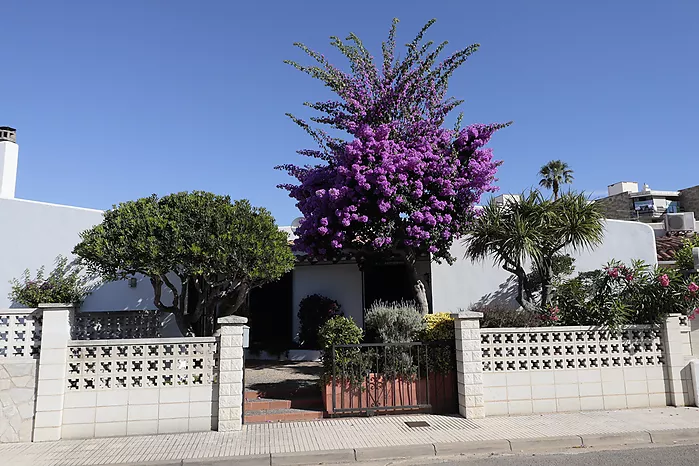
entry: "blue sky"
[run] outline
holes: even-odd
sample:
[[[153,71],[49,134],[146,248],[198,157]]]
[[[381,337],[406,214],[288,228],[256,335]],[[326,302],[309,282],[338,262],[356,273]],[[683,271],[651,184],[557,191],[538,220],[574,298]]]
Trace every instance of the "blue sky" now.
[[[699,2],[691,0],[642,1],[452,1],[275,1],[267,2],[148,0],[59,2],[8,0],[2,6],[0,89],[0,124],[17,127],[20,155],[17,197],[94,208],[109,208],[112,204],[146,195],[197,189],[229,194],[269,208],[282,225],[298,216],[293,202],[274,185],[289,179],[272,167],[282,163],[304,161],[294,151],[314,145],[283,113],[305,114],[301,102],[329,97],[322,85],[281,62],[285,59],[304,59],[292,43],[298,40],[333,57],[327,37],[356,32],[377,55],[394,16],[400,18],[398,43],[406,43],[429,18],[438,18],[428,38],[450,41],[449,51],[478,41],[483,46],[451,80],[450,94],[466,100],[462,108],[467,123],[513,121],[515,125],[497,134],[490,146],[504,163],[499,173],[501,191],[518,192],[536,183],[537,168],[549,160],[560,157],[575,169],[575,188],[597,193],[618,180],[645,182],[655,189],[678,189],[699,184],[697,137],[699,130],[699,26]]]

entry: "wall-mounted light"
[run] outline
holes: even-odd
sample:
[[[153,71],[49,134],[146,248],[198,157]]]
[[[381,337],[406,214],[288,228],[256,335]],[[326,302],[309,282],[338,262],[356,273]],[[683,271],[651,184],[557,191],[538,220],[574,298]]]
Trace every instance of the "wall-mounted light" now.
[[[129,279],[129,287],[132,288],[136,288],[137,286],[137,279],[134,277],[133,277]]]

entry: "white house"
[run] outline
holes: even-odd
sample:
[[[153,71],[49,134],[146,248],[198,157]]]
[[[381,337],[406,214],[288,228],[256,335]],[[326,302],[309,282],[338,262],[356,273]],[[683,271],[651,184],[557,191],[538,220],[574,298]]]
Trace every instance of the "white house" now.
[[[298,303],[306,296],[316,293],[335,299],[340,303],[345,314],[362,326],[364,310],[375,299],[394,300],[410,295],[405,269],[399,264],[390,264],[361,271],[352,260],[333,263],[300,260],[293,271],[279,281],[252,292],[250,297],[251,321],[251,339],[282,344],[298,332]],[[19,276],[27,267],[33,272],[44,264],[48,271],[57,255],[70,256],[81,232],[101,222],[103,211],[17,199],[15,195],[18,155],[15,129],[0,126],[0,308],[13,306],[8,297],[11,279]],[[434,312],[451,312],[494,301],[514,302],[512,275],[490,263],[474,263],[465,258],[463,246],[457,240],[452,247],[452,255],[458,259],[454,265],[430,263],[427,257],[419,263],[419,273],[430,286],[429,298]],[[612,220],[607,222],[604,243],[594,251],[575,255],[577,271],[593,270],[614,258],[623,261],[642,259],[650,264],[657,265],[654,233],[650,226],[641,223]],[[99,287],[85,300],[83,311],[153,309],[151,285],[140,279],[134,288],[127,281],[108,283]]]

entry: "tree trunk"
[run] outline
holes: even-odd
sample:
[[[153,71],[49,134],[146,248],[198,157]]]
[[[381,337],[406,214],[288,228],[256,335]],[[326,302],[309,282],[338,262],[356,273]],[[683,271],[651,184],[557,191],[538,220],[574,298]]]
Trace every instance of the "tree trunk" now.
[[[526,272],[520,265],[515,268],[509,268],[506,266],[502,266],[505,270],[513,274],[517,277],[518,283],[517,295],[516,300],[519,305],[528,312],[535,312],[537,308],[529,292],[529,280]]]
[[[553,293],[552,276],[553,274],[552,265],[548,264],[543,267],[539,274],[540,274],[542,287],[541,304],[542,309],[550,309],[552,303]]]
[[[416,259],[415,254],[411,251],[406,256],[406,265],[408,266],[412,283],[414,295],[418,310],[423,316],[429,314],[429,303],[428,303],[426,287],[418,275],[416,267]]]
[[[154,296],[153,301],[156,308],[157,309],[162,312],[169,312],[173,314],[176,323],[183,336],[187,336],[189,328],[188,320],[184,314],[181,308],[177,305],[178,303],[174,301],[172,306],[167,306],[162,303],[162,294],[163,280],[159,277],[150,277],[150,281],[154,291]]]

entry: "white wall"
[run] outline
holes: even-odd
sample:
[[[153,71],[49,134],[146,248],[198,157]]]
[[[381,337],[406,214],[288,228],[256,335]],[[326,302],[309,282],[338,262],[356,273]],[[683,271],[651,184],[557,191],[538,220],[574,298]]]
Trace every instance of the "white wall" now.
[[[293,271],[293,316],[293,337],[297,338],[299,327],[298,313],[300,301],[308,295],[319,294],[338,301],[345,316],[352,318],[361,328],[363,324],[362,274],[356,264],[344,264],[322,265],[296,266]]]
[[[464,257],[465,249],[459,240],[452,245],[451,254],[457,259],[454,265],[432,263],[432,296],[434,312],[455,312],[461,309],[467,309],[476,304],[487,304],[493,302],[515,307],[516,283],[514,276],[500,267],[496,267],[491,260],[475,263]],[[652,265],[657,265],[654,230],[649,226],[639,222],[630,222],[615,220],[607,220],[605,227],[605,236],[602,244],[594,250],[570,254],[575,258],[575,273],[601,268],[604,264],[613,259],[629,263],[634,259],[641,259]]]
[[[63,255],[72,258],[71,251],[79,241],[79,233],[101,222],[103,211],[24,200],[0,198],[0,308],[13,306],[8,297],[11,288],[10,279],[19,277],[28,267],[33,275],[40,266],[44,265],[47,273],[52,270],[56,256]],[[105,283],[88,296],[82,308],[84,310],[154,309],[152,301],[152,287],[148,281],[139,278],[137,288],[130,288],[125,281]]]

